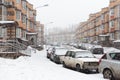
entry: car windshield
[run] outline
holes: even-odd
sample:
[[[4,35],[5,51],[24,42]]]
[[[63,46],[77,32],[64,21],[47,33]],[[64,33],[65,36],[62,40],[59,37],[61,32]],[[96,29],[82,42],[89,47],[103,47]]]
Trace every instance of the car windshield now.
[[[78,58],[93,58],[94,57],[92,53],[89,51],[80,51],[76,52],[76,53],[75,57]]]
[[[113,60],[119,60],[120,62],[120,53],[111,53],[110,56]]]

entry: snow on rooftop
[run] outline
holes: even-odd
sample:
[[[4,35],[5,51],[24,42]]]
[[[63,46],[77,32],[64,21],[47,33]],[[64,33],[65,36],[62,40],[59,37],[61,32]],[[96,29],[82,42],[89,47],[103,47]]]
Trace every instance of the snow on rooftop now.
[[[4,24],[15,23],[15,21],[0,21],[0,24]]]
[[[33,35],[38,34],[36,33],[28,33],[26,34]]]
[[[112,41],[115,42],[120,42],[120,40],[114,40],[116,41]]]

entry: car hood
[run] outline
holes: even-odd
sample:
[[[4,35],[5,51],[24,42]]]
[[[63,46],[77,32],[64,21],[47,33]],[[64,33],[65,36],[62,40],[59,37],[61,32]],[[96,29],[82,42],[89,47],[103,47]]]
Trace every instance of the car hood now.
[[[99,62],[99,59],[95,58],[79,58],[77,59],[85,62]]]

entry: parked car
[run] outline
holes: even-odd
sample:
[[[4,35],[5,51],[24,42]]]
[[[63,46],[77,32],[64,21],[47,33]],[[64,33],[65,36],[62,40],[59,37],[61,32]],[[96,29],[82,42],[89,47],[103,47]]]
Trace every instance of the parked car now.
[[[64,56],[67,50],[66,48],[56,48],[56,51],[53,56],[53,61],[56,63],[60,64],[61,63],[60,58],[60,57]]]
[[[65,67],[70,67],[76,69],[78,71],[90,71],[94,70],[98,71],[99,60],[93,56],[93,55],[90,51],[86,50],[69,50],[65,53],[67,54],[63,57],[62,61],[63,59],[62,63],[64,68]]]
[[[50,58],[52,56],[50,55],[54,53],[54,48],[53,47],[49,47],[46,51],[47,51],[47,58]]]
[[[104,50],[102,46],[98,45],[93,45],[90,49],[90,50],[96,58],[100,59],[103,55],[104,54]]]
[[[99,72],[101,72],[102,73],[104,78],[111,80],[116,80],[116,79],[120,80],[120,50],[114,50],[112,51],[111,51],[107,53],[105,53],[102,57],[99,62],[100,62],[99,65]]]

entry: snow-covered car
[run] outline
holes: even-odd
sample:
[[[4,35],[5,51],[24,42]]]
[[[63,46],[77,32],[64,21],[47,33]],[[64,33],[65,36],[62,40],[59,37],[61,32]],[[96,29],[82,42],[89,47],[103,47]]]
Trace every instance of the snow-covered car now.
[[[87,50],[69,50],[65,53],[67,54],[63,57],[62,61],[63,59],[62,63],[64,68],[65,67],[70,67],[76,69],[78,71],[90,71],[94,70],[98,71],[99,59],[95,58],[91,52]]]
[[[107,53],[105,53],[102,57],[99,62],[99,72],[101,72],[102,73],[104,78],[111,80],[116,80],[116,79],[120,80],[120,50],[114,50],[112,51],[111,51]]]

